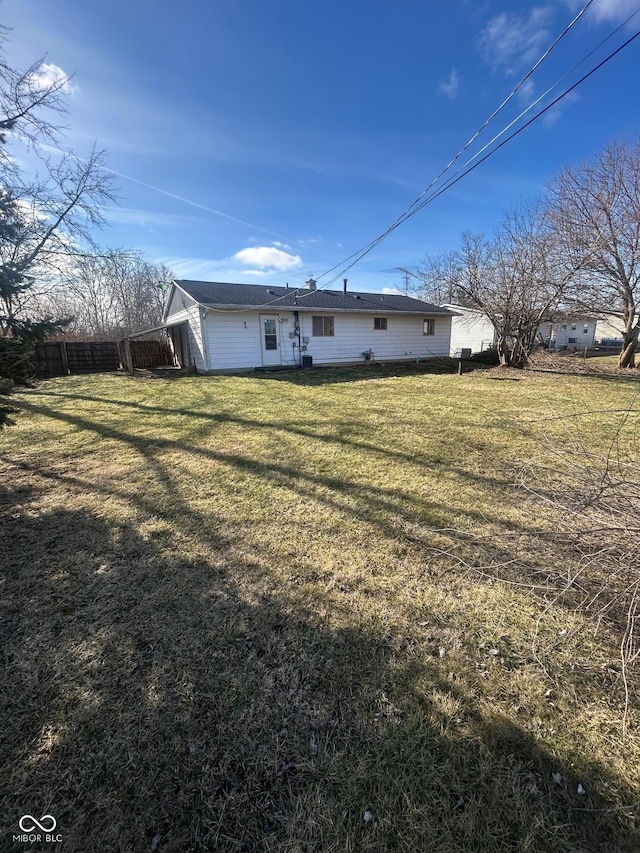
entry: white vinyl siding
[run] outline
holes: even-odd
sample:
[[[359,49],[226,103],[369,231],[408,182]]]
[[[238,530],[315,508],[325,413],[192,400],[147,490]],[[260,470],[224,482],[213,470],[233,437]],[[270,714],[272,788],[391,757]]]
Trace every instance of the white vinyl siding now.
[[[596,318],[577,318],[575,322],[556,324],[542,324],[538,329],[539,334],[552,349],[562,349],[575,346],[584,347],[591,347],[595,344],[596,332]]]
[[[260,311],[224,312],[207,311],[204,323],[208,360],[208,370],[243,370],[258,367],[263,364],[261,341]],[[288,312],[280,312],[276,326],[281,355],[281,363],[285,365],[298,365],[297,349],[293,349],[293,344],[298,338],[290,338],[288,334],[294,332],[295,324],[293,314]]]
[[[401,314],[388,316],[387,331],[382,335],[374,328],[373,315],[365,313],[360,314],[340,313],[331,314],[334,318],[334,337],[312,337],[312,317],[308,314],[300,312],[301,335],[309,337],[306,354],[313,356],[314,365],[348,363],[365,363],[363,352],[373,350],[373,361],[411,360],[449,355],[451,317],[446,315],[435,316],[435,335],[426,337],[423,333],[423,323],[425,316],[420,314],[410,315]]]
[[[494,345],[495,337],[495,331],[493,325],[485,314],[477,310],[464,308],[452,304],[445,306],[460,315],[452,318],[451,346],[451,355],[461,348],[471,348],[473,353],[484,351]]]
[[[322,316],[317,313],[299,311],[300,338],[310,338],[302,355],[312,355],[314,365],[350,363],[365,363],[363,353],[372,349],[374,361],[412,360],[449,355],[451,316],[435,316],[435,335],[427,337],[423,335],[424,314],[388,316],[387,330],[382,334],[374,328],[374,315],[367,313],[358,314],[330,312],[323,316],[333,318],[334,336],[313,336],[313,316]],[[204,321],[206,339],[207,371],[249,370],[262,365],[260,311],[237,312],[207,311]],[[296,328],[293,312],[279,311],[278,334],[283,365],[299,365],[298,336],[290,337]]]
[[[174,285],[169,297],[169,302],[166,311],[167,317],[170,317],[176,314],[194,307],[197,303],[192,298],[179,289]]]
[[[190,308],[173,313],[167,317],[167,321],[173,325],[184,322],[188,324],[189,343],[191,364],[195,366],[198,371],[203,371],[207,369],[202,336],[201,312],[200,308],[195,302]]]

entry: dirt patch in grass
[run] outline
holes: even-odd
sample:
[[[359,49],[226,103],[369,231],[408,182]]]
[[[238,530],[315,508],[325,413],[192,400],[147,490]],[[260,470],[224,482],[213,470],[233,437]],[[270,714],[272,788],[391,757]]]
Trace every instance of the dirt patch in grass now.
[[[57,379],[17,395],[18,425],[0,435],[0,521],[3,535],[2,630],[3,665],[2,844],[9,850],[21,814],[54,815],[68,851],[281,851],[635,850],[639,847],[638,707],[632,700],[626,739],[619,726],[624,699],[613,624],[594,625],[567,601],[549,606],[555,577],[574,558],[558,546],[555,565],[538,542],[555,529],[553,512],[516,487],[515,474],[544,440],[601,443],[618,427],[598,411],[629,407],[630,387],[593,379],[529,374],[521,383],[494,383],[487,374],[372,373],[363,369],[345,381],[324,377],[189,377],[177,380],[106,377]],[[623,445],[632,448],[635,425],[627,424]]]

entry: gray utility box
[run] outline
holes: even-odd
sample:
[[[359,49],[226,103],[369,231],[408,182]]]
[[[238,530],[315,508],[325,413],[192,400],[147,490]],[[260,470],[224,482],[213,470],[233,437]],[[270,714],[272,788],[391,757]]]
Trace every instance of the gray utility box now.
[[[455,358],[463,359],[470,358],[472,352],[471,348],[459,348],[461,349],[456,349],[455,354]]]
[[[313,366],[313,356],[309,355],[302,355],[302,369],[311,369]]]

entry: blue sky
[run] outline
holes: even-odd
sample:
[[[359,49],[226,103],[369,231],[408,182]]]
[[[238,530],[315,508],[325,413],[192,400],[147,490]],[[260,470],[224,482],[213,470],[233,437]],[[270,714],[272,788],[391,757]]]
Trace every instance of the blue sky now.
[[[116,174],[120,204],[106,211],[110,225],[99,238],[104,245],[139,248],[149,260],[167,263],[179,278],[301,285],[310,273],[318,277],[383,231],[411,203],[478,128],[584,4],[570,0],[542,3],[454,0],[442,4],[415,0],[217,0],[79,2],[74,0],[3,0],[0,19],[13,30],[6,50],[12,63],[25,65],[46,54],[47,68],[73,74],[66,143],[82,156],[95,143],[108,152],[108,165]],[[353,289],[376,290],[402,285],[402,275],[393,268],[419,266],[425,255],[455,247],[462,230],[490,231],[506,206],[539,194],[558,167],[589,157],[615,135],[639,135],[640,37],[555,109],[391,235],[346,275]],[[590,9],[474,146],[473,152],[576,63],[640,5],[640,0],[594,0]],[[567,80],[564,89],[640,27],[640,13]]]

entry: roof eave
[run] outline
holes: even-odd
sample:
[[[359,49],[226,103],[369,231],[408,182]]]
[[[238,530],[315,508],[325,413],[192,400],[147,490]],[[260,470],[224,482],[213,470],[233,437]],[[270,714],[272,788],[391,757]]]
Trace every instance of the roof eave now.
[[[406,308],[402,309],[382,304],[378,307],[365,307],[343,308],[328,306],[283,305],[274,306],[239,304],[205,303],[198,303],[207,311],[219,311],[224,314],[249,310],[259,311],[263,313],[276,313],[280,311],[297,311],[305,313],[314,312],[324,312],[358,314],[378,314],[385,313],[417,315],[454,316],[454,312],[440,309],[416,309]]]

